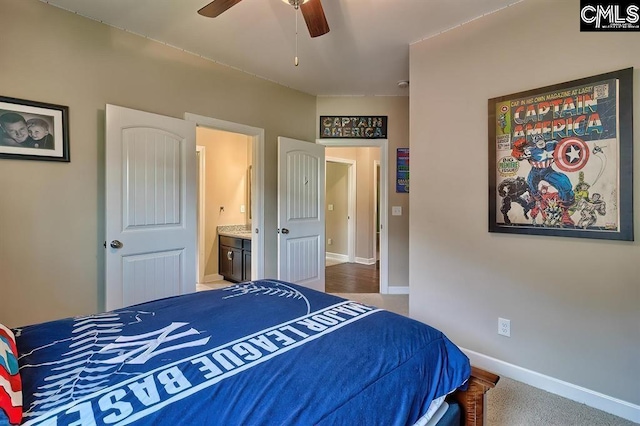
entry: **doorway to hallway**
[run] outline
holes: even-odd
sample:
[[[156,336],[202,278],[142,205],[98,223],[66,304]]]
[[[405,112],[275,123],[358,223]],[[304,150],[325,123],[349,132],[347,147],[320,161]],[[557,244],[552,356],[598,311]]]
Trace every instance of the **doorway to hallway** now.
[[[386,221],[386,211],[387,199],[386,186],[387,148],[387,140],[328,140],[322,139],[317,142],[325,145],[328,161],[353,160],[353,165],[348,164],[353,171],[353,183],[348,179],[346,173],[337,168],[342,177],[338,178],[330,176],[331,162],[327,162],[327,199],[326,213],[327,223],[326,244],[327,256],[325,274],[327,292],[381,293],[385,295],[388,291],[388,271]],[[337,205],[338,196],[332,193],[331,184],[341,187],[344,193],[348,186],[352,186],[351,199],[354,205],[353,214],[345,214],[344,206]],[[348,220],[343,221],[342,232],[332,230],[333,224],[329,221],[333,212]],[[353,249],[351,256],[346,249],[344,241],[349,235]],[[354,230],[352,234],[346,231],[346,223],[352,224]]]

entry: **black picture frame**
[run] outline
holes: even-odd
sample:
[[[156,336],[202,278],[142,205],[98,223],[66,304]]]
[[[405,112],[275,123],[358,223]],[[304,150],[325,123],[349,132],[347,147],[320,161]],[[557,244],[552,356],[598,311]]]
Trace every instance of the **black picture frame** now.
[[[489,182],[489,232],[633,241],[633,67],[494,98],[488,100]]]
[[[69,110],[67,106],[0,96],[0,158],[7,159],[34,160],[49,161],[70,162],[69,143]]]

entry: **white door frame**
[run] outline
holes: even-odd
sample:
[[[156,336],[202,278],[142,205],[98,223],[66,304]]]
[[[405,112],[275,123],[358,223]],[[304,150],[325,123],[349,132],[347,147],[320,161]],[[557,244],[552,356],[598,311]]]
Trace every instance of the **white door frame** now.
[[[388,163],[388,139],[328,139],[317,139],[316,143],[331,147],[376,147],[380,148],[380,172],[381,176],[380,185],[380,224],[381,228],[380,243],[380,294],[389,294],[388,243],[388,221],[387,217],[388,205],[388,175],[387,171]]]
[[[251,204],[252,218],[251,222],[253,230],[252,234],[251,271],[251,279],[253,280],[265,278],[264,273],[265,264],[264,233],[265,232],[264,223],[264,129],[190,113],[185,113],[184,118],[189,121],[195,122],[197,126],[205,127],[234,133],[247,135],[252,138],[252,180],[251,191],[252,197]]]
[[[379,261],[377,242],[376,237],[378,230],[376,224],[376,217],[378,213],[378,209],[379,189],[377,184],[379,175],[378,170],[380,166],[380,160],[374,160],[373,165],[373,195],[374,193],[373,202],[373,207],[374,215],[373,226],[374,230],[373,239],[373,254],[376,261]]]
[[[350,263],[355,262],[356,218],[356,175],[356,161],[354,160],[335,157],[325,157],[325,164],[328,162],[341,163],[349,165],[348,170],[348,216],[349,218],[347,223],[348,251],[347,256]]]
[[[197,242],[197,264],[196,268],[197,274],[197,283],[204,283],[205,247],[204,248],[205,237],[205,201],[206,188],[205,184],[206,168],[206,150],[205,146],[196,145],[196,150],[199,154],[198,159],[198,192],[197,197],[198,201],[197,222],[198,229]]]

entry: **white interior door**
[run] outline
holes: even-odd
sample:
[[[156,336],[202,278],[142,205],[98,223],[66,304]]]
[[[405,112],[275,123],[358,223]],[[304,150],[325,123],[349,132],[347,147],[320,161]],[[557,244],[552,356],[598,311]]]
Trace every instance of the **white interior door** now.
[[[325,150],[324,146],[308,142],[278,137],[278,279],[299,284],[324,292],[325,288],[325,219],[324,215],[325,195]]]
[[[106,309],[110,310],[151,300],[195,291],[196,275],[196,166],[195,123],[183,120],[111,105],[107,105],[106,118]]]

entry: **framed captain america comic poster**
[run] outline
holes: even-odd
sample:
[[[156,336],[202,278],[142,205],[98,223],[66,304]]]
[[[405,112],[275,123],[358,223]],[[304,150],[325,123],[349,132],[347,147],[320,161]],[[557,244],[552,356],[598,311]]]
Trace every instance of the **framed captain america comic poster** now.
[[[489,99],[488,105],[489,157],[489,232],[495,232],[633,241],[633,131],[632,127],[633,107],[633,67],[563,83]]]

